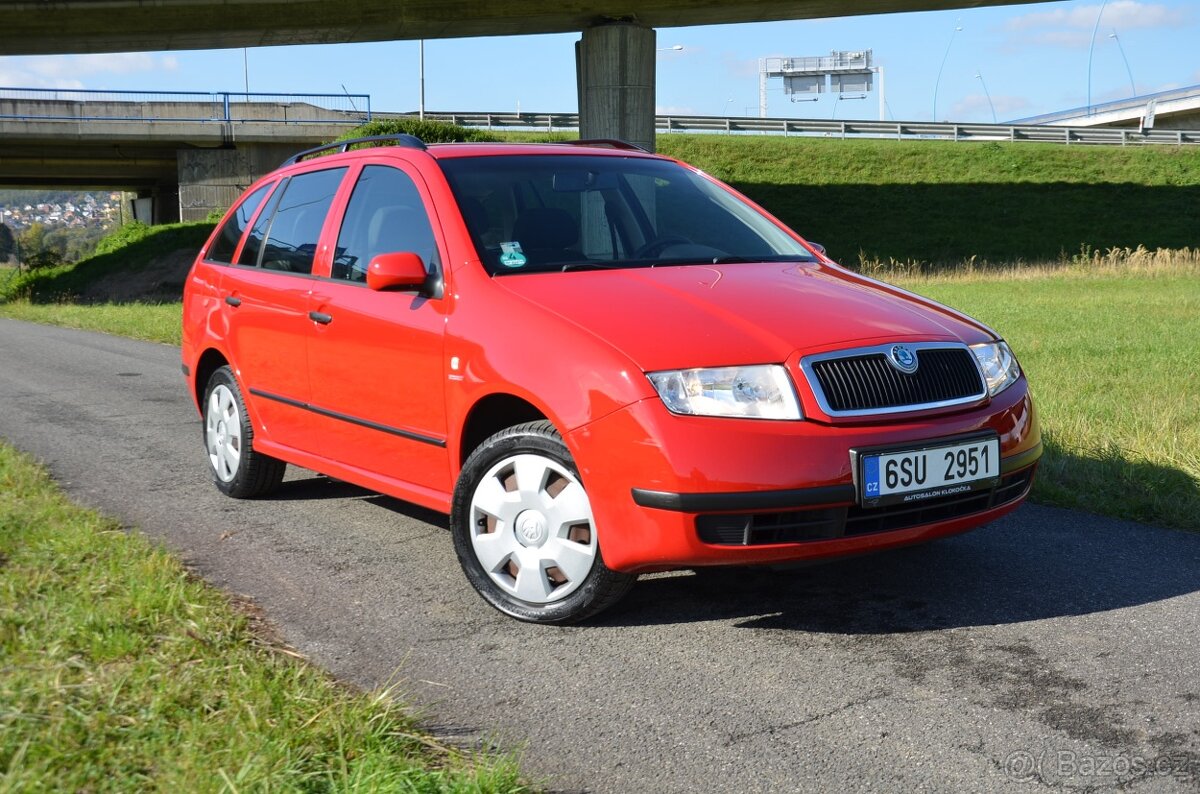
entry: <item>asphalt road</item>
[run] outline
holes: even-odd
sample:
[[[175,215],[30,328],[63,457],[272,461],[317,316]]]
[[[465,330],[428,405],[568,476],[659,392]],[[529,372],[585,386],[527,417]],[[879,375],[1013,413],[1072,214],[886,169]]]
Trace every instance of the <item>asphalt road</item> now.
[[[0,319],[0,436],[41,459],[74,497],[158,538],[213,583],[255,600],[291,644],[336,675],[366,687],[397,683],[403,695],[420,706],[434,732],[465,742],[489,741],[524,750],[523,767],[553,790],[625,791],[992,790],[1014,786],[1123,787],[1139,791],[1200,790],[1200,536],[1030,505],[983,530],[928,546],[786,572],[747,570],[643,577],[627,600],[593,624],[569,628],[532,627],[502,617],[475,595],[458,568],[444,517],[294,468],[278,497],[252,502],[226,500],[207,481],[197,415],[186,397],[176,348]]]

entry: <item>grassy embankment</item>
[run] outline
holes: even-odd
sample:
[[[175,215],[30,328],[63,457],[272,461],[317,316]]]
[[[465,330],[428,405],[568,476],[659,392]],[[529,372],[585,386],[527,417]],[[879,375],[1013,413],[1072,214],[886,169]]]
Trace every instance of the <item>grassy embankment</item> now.
[[[13,268],[0,268],[0,316],[112,333],[147,340],[179,344],[179,296],[182,290],[182,277],[177,266],[168,274],[158,274],[159,266],[164,259],[172,256],[186,262],[183,252],[198,250],[213,228],[210,223],[188,223],[154,227],[132,224],[102,239],[94,255],[78,263],[50,269],[19,273]],[[147,270],[166,279],[146,279]],[[138,282],[136,289],[128,291],[124,282]],[[135,291],[136,297],[111,299]]]
[[[920,142],[763,137],[659,135],[659,151],[695,164],[740,189],[807,237],[825,245],[833,259],[857,269],[916,263],[926,270],[959,267],[964,263],[1003,265],[1057,262],[1087,251],[1115,248],[1194,248],[1200,246],[1200,149],[1180,147],[1092,147],[1039,144]]]
[[[415,730],[412,718],[385,692],[361,695],[339,684],[251,628],[252,618],[231,607],[226,597],[187,574],[178,561],[116,523],[68,503],[41,468],[0,443],[0,791],[308,791],[523,792],[514,762],[504,757],[468,757],[438,745]]]

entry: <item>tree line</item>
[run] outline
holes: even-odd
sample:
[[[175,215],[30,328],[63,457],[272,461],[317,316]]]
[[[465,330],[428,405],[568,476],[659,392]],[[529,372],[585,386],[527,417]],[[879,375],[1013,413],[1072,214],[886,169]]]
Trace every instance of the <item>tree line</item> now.
[[[34,223],[21,232],[15,232],[5,224],[0,223],[0,264],[14,264],[23,269],[42,269],[80,260],[93,252],[99,240],[106,234],[106,230],[98,226],[76,227],[49,227],[41,223]]]

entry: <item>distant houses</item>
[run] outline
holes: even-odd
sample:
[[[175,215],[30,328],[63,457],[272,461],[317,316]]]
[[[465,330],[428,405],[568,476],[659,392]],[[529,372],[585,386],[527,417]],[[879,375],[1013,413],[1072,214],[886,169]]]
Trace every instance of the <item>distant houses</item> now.
[[[121,221],[121,192],[105,193],[83,193],[74,195],[68,200],[38,200],[32,192],[26,202],[18,200],[5,203],[4,198],[0,198],[0,221],[14,231],[21,231],[36,223],[40,223],[49,229],[66,228],[113,227]]]

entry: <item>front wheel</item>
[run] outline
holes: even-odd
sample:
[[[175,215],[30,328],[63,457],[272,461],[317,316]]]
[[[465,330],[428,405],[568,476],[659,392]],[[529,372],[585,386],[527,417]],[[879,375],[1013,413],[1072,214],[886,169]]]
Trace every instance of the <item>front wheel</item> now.
[[[463,468],[454,493],[451,522],[456,551],[467,578],[485,600],[506,615],[528,622],[563,624],[578,622],[613,605],[629,590],[637,576],[610,571],[603,561],[587,494],[562,438],[549,422],[541,421],[515,426],[494,435],[472,452]]]
[[[276,488],[283,478],[287,464],[256,451],[253,446],[253,428],[249,419],[241,391],[229,366],[222,366],[213,373],[207,384],[203,406],[204,438],[210,473],[217,488],[227,495],[236,498],[246,498],[263,495]]]

